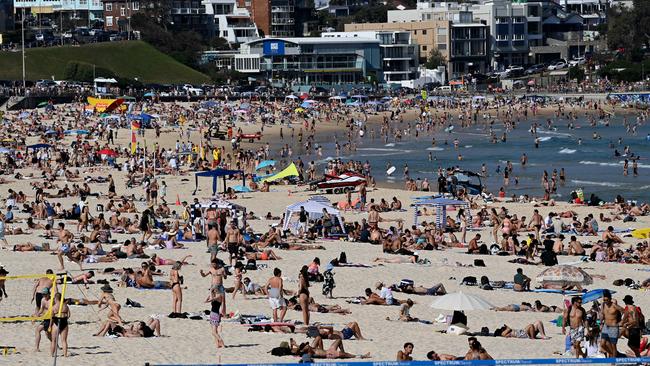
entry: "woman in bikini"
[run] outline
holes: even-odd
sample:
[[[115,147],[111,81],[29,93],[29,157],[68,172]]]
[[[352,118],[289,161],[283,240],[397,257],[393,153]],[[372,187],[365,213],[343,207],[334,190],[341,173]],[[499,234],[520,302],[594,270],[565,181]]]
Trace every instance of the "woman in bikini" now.
[[[182,266],[182,262],[178,261],[174,263],[170,272],[170,279],[172,294],[172,300],[173,308],[172,312],[177,314],[182,312],[182,296],[181,281],[181,277],[179,272]]]
[[[299,275],[298,301],[301,307],[303,316],[303,321],[305,325],[309,325],[309,320],[310,316],[309,305],[310,292],[309,291],[308,270],[308,266],[304,265],[301,269]]]
[[[234,285],[233,294],[232,298],[234,299],[238,291],[241,291],[244,297],[245,298],[246,298],[246,294],[242,280],[243,278],[243,274],[244,266],[242,262],[238,260],[235,264],[234,269]]]
[[[211,304],[211,308],[209,320],[211,325],[212,330],[212,334],[217,348],[221,348],[225,347],[224,342],[219,332],[221,317],[220,312],[222,295],[215,289],[212,289],[209,296],[205,302],[209,302]]]
[[[124,322],[119,313],[121,306],[115,299],[113,295],[113,290],[109,285],[105,285],[101,287],[102,294],[99,300],[98,305],[100,311],[104,309],[109,308],[108,320],[122,325]],[[104,307],[101,306],[104,305]]]
[[[70,310],[67,304],[61,302],[61,293],[56,293],[54,296],[54,301],[52,306],[53,314],[50,325],[51,333],[51,354],[53,357],[58,347],[58,341],[60,337],[64,357],[68,357],[68,344],[67,340],[69,327],[68,326],[68,322],[70,315]]]
[[[170,265],[174,265],[176,262],[176,260],[170,259],[165,259],[160,257],[155,253],[153,253],[150,258],[150,262],[156,266]],[[181,263],[185,265],[189,264],[187,261],[188,258],[192,257],[192,255],[185,255],[180,261]]]

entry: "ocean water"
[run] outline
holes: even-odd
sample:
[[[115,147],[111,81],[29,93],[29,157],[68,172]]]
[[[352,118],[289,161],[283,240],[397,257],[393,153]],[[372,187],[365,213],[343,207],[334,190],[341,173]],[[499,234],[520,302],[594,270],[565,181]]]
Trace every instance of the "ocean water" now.
[[[461,128],[457,126],[449,133],[441,129],[431,134],[422,133],[416,138],[412,122],[411,136],[403,137],[401,142],[389,137],[388,141],[370,138],[370,133],[366,133],[364,138],[358,139],[356,152],[341,151],[341,158],[371,162],[373,176],[377,181],[402,186],[404,182],[403,167],[407,162],[410,178],[428,178],[436,188],[437,168],[456,166],[465,169],[480,172],[482,163],[486,165],[489,176],[482,181],[495,194],[503,184],[503,170],[509,160],[513,165],[509,186],[504,186],[507,196],[514,194],[528,194],[539,197],[543,195],[541,180],[544,169],[551,175],[553,170],[564,168],[566,173],[566,185],[557,187],[556,200],[567,200],[571,191],[581,187],[587,196],[594,192],[603,199],[612,200],[618,193],[627,199],[650,201],[650,142],[646,137],[650,132],[650,121],[637,128],[636,136],[629,135],[623,125],[623,116],[614,116],[608,127],[601,123],[592,127],[583,118],[576,121],[574,129],[569,129],[566,121],[556,119],[553,129],[538,128],[539,148],[535,148],[534,138],[529,130],[533,121],[545,126],[545,119],[532,120],[521,122],[516,129],[508,132],[506,143],[500,141],[504,126],[495,124],[494,129],[499,143],[493,144],[490,138],[488,128],[484,125]],[[632,176],[632,162],[629,163],[629,176],[623,176],[623,157],[615,157],[614,148],[622,154],[625,146],[630,146],[631,152],[642,157],[638,164],[639,177]],[[323,157],[336,157],[334,143],[331,137],[325,141],[315,141],[323,146]],[[523,152],[528,156],[528,164],[522,168],[519,161]],[[317,160],[323,165],[326,160],[320,157],[307,156],[302,159]],[[385,172],[389,166],[396,166],[396,171],[389,177]],[[341,132],[337,137],[340,144],[345,140],[345,132]],[[454,147],[455,138],[460,143],[457,151]],[[593,139],[594,132],[600,135],[601,139]],[[518,185],[513,184],[516,176],[519,181]],[[435,146],[431,143],[433,136],[436,140]],[[462,162],[457,159],[460,153],[463,158]],[[628,121],[635,121],[634,117],[628,117]],[[433,161],[429,161],[429,153],[433,156]],[[379,128],[375,126],[377,137]],[[620,146],[618,138],[623,138]],[[500,165],[501,173],[496,172]]]

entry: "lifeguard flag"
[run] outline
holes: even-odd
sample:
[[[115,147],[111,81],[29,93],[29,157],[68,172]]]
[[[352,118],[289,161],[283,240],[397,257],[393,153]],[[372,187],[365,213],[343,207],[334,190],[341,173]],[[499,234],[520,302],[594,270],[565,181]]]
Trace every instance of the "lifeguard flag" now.
[[[139,121],[133,120],[131,122],[131,128],[132,130],[136,130],[140,129],[141,126]]]

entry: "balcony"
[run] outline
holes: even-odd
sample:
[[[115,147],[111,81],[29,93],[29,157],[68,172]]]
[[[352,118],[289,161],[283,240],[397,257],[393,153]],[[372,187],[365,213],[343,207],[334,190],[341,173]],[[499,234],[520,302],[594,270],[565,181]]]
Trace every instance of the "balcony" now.
[[[294,13],[294,7],[292,6],[273,6],[271,10],[271,13]]]
[[[195,15],[204,14],[205,12],[205,8],[172,8],[171,10],[171,14],[174,15]]]
[[[291,25],[295,24],[295,19],[293,18],[272,18],[271,23],[273,25]]]

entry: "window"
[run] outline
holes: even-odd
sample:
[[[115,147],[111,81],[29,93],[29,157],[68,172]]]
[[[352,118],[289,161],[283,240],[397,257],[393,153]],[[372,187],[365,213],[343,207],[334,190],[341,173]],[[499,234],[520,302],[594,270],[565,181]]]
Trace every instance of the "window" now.
[[[122,5],[120,9],[120,16],[125,16],[126,14],[126,10],[124,5]]]
[[[499,41],[507,41],[509,38],[509,36],[507,35],[496,35],[496,40]]]
[[[425,45],[422,46],[422,51],[427,51],[427,46]]]
[[[113,26],[113,17],[111,16],[107,16],[106,19],[106,26],[111,27]]]
[[[422,29],[422,34],[425,35],[427,34],[427,30],[425,28],[423,31]]]
[[[139,2],[132,2],[132,10],[137,11],[139,10]]]
[[[419,34],[417,33],[417,29],[416,29],[414,30],[413,31],[414,35],[415,35]]]
[[[438,44],[437,46],[438,50],[445,50],[447,49],[447,45],[445,44]]]
[[[514,23],[523,23],[525,22],[525,18],[523,17],[515,17],[514,19]]]
[[[509,18],[505,17],[496,17],[496,23],[499,24],[505,24],[509,23]]]
[[[516,40],[524,40],[525,35],[521,34],[515,34],[514,36],[513,34],[513,39]]]
[[[448,34],[447,32],[447,28],[437,28],[437,32],[438,36],[442,36],[442,35],[446,36]]]
[[[106,3],[105,6],[105,11],[110,12],[112,12],[112,3]]]

